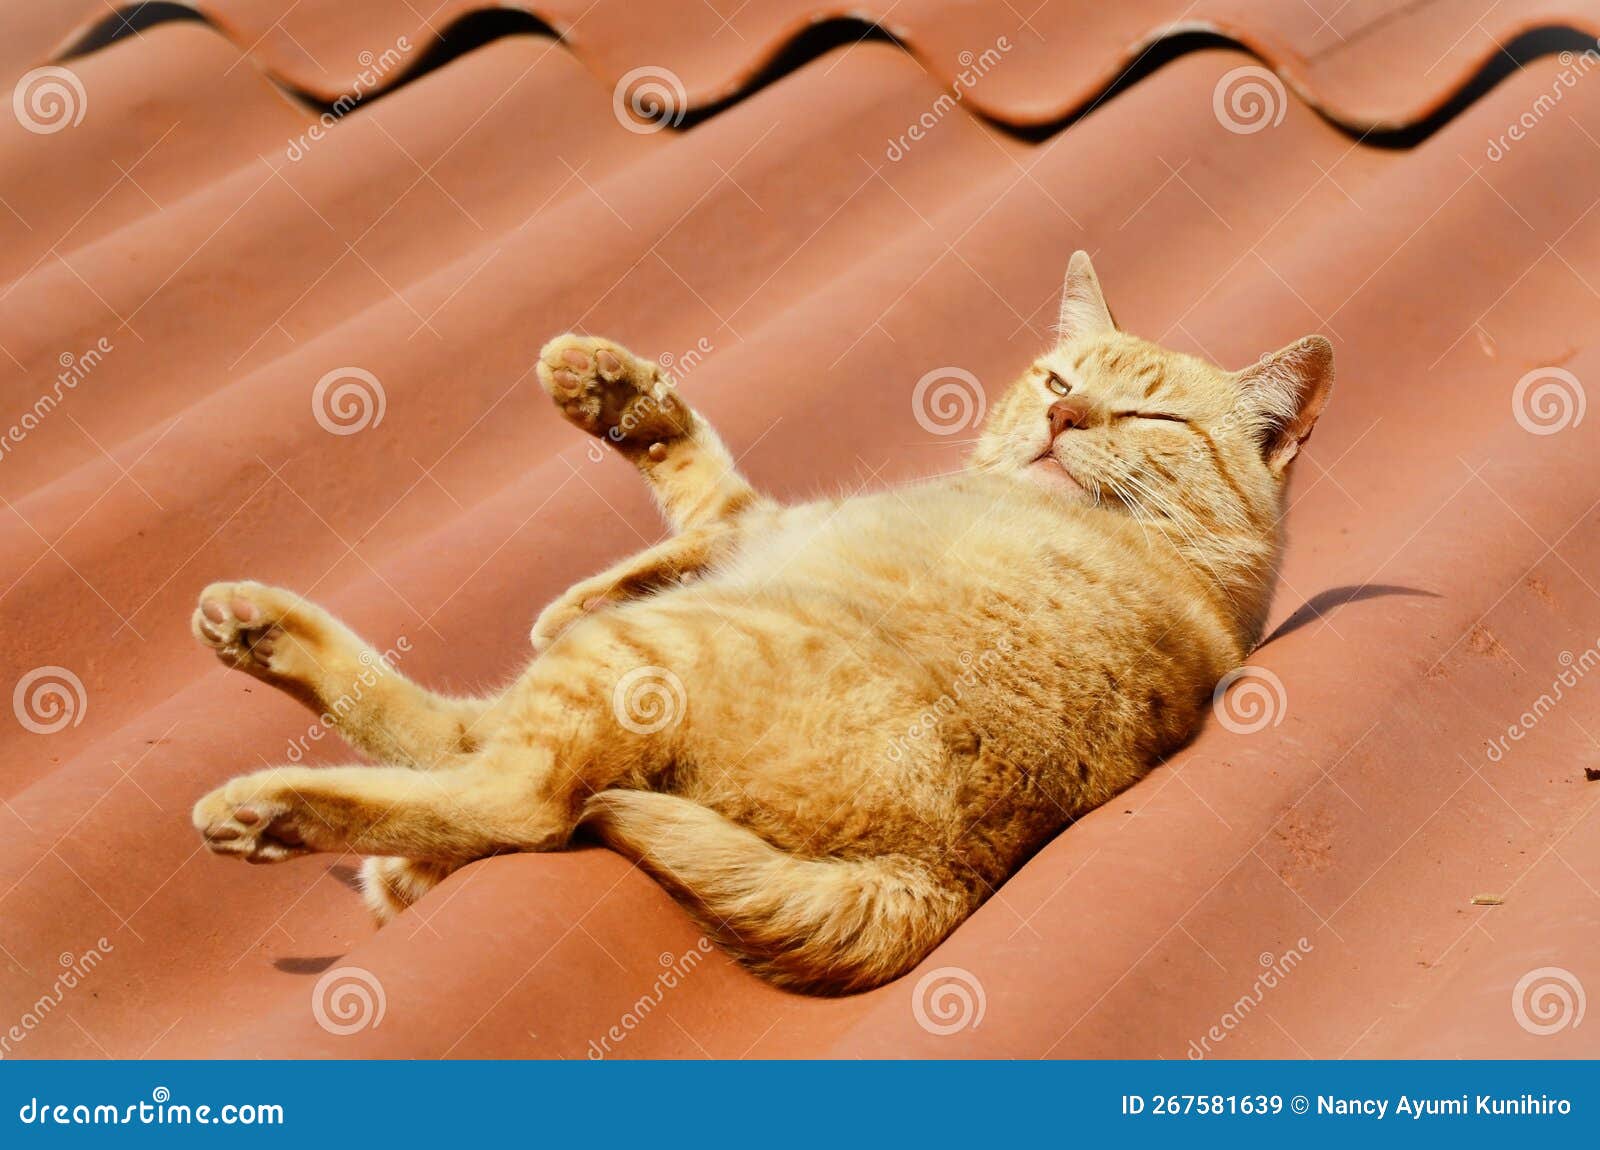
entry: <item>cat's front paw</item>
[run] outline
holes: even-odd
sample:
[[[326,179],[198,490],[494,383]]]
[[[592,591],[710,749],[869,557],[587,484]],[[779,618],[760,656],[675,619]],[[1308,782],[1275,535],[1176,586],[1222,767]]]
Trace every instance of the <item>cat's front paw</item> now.
[[[252,863],[267,863],[283,861],[311,850],[293,804],[285,798],[274,794],[270,776],[251,775],[238,778],[202,798],[193,808],[192,823],[201,832],[206,848],[214,853],[239,858]]]
[[[530,632],[530,641],[536,654],[542,654],[570,627],[588,615],[603,609],[614,600],[604,588],[581,585],[572,589],[550,604],[540,613]]]
[[[223,662],[254,673],[296,678],[311,668],[298,666],[302,663],[316,664],[317,654],[314,648],[322,639],[313,608],[292,592],[249,581],[214,583],[203,590],[191,619],[191,631],[202,644],[213,649]]]
[[[541,383],[568,421],[595,436],[605,438],[620,447],[644,448],[681,437],[691,430],[694,416],[661,375],[656,363],[638,358],[620,345],[607,340],[568,334],[551,341],[541,350],[537,373]]]

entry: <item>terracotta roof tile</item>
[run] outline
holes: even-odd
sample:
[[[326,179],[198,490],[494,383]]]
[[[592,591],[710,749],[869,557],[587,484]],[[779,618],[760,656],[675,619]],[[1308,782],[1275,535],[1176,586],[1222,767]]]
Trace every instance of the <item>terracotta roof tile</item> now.
[[[901,480],[953,466],[960,446],[919,428],[907,396],[930,368],[962,366],[994,392],[1045,340],[1065,254],[1089,247],[1125,327],[1233,365],[1314,329],[1337,342],[1340,390],[1298,474],[1274,637],[1255,658],[1284,685],[1282,723],[1248,735],[1210,723],[1191,748],[1053,842],[908,979],[842,1002],[783,995],[711,954],[613,1056],[872,1054],[1183,1057],[1303,937],[1310,945],[1261,1010],[1213,1044],[1216,1055],[1596,1054],[1592,1028],[1539,1037],[1516,1023],[1510,991],[1527,972],[1556,965],[1597,986],[1593,743],[1581,696],[1498,759],[1485,749],[1600,633],[1594,422],[1548,434],[1512,392],[1536,368],[1600,374],[1591,336],[1599,266],[1600,89],[1561,81],[1584,62],[1545,54],[1483,93],[1472,90],[1484,62],[1531,27],[1595,25],[1591,4],[1501,6],[1476,24],[1459,4],[1349,4],[1324,23],[1311,5],[1048,5],[1026,29],[1008,5],[904,4],[876,14],[902,42],[820,47],[762,87],[750,81],[826,7],[756,1],[723,28],[711,4],[541,9],[566,45],[538,32],[493,37],[320,123],[278,83],[331,100],[350,85],[349,62],[404,35],[429,43],[410,4],[303,2],[279,22],[264,4],[205,5],[206,21],[160,21],[68,62],[88,101],[81,124],[43,135],[0,117],[0,423],[29,411],[70,356],[91,368],[0,460],[0,685],[57,665],[83,682],[82,722],[0,743],[0,1001],[16,1016],[47,987],[59,955],[114,943],[89,995],[30,1033],[15,1055],[583,1056],[700,937],[670,898],[608,851],[500,857],[466,867],[391,927],[374,933],[349,886],[351,859],[246,869],[205,858],[188,827],[188,806],[208,785],[311,745],[302,711],[196,651],[184,626],[197,588],[242,573],[304,590],[385,646],[407,637],[406,672],[462,689],[515,671],[538,604],[661,530],[638,482],[555,419],[528,371],[545,338],[575,326],[694,364],[682,381],[762,486],[782,496]],[[1038,124],[1085,106],[1173,20],[1214,27],[1272,63],[1289,83],[1255,131],[1231,130],[1215,104],[1224,79],[1257,57],[1195,44],[1038,141],[967,113]],[[646,63],[676,71],[694,108],[739,96],[684,131],[632,132],[612,113],[615,78]],[[307,1009],[317,974],[346,963],[373,972],[387,994],[382,1027],[336,1036]],[[923,973],[954,965],[982,984],[983,1023],[945,1036],[919,1026],[911,1001]],[[382,382],[384,415],[356,435],[329,434],[309,399],[320,377],[355,366]],[[12,81],[102,17],[78,4],[32,9],[5,57]],[[1017,45],[955,108],[938,105],[951,60],[1004,34]],[[1359,141],[1347,124],[1416,122],[1465,92],[1464,103],[1404,148]],[[447,30],[466,5],[429,16]]]

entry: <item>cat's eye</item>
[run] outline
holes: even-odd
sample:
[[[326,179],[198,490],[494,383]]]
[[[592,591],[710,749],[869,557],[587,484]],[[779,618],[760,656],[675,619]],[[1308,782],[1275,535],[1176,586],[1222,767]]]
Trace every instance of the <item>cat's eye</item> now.
[[[1052,392],[1061,396],[1068,396],[1072,389],[1070,384],[1054,372],[1048,372],[1047,377],[1047,385]]]

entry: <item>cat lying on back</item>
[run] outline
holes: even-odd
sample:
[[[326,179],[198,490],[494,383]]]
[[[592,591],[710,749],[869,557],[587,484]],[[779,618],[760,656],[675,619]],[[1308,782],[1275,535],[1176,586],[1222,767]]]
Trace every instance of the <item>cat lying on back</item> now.
[[[292,593],[248,582],[214,584],[203,591],[192,628],[224,660],[326,712],[350,744],[387,766],[280,767],[239,777],[198,802],[193,817],[211,851],[266,863],[317,850],[362,852],[365,896],[381,919],[397,913],[462,864],[499,852],[561,850],[581,826],[652,873],[737,959],[782,985],[830,994],[867,989],[907,972],[1063,826],[1125,789],[1196,730],[1218,679],[1241,663],[1261,635],[1279,557],[1286,471],[1325,406],[1334,376],[1329,342],[1310,336],[1235,374],[1117,331],[1084,252],[1068,265],[1056,343],[995,404],[964,472],[889,492],[783,507],[752,490],[711,428],[665,385],[655,365],[606,340],[566,335],[543,348],[537,375],[568,420],[611,443],[649,482],[675,535],[576,585],[541,613],[532,631],[536,657],[515,683],[491,698],[444,698],[386,670],[374,687],[350,688],[377,656],[340,622]]]

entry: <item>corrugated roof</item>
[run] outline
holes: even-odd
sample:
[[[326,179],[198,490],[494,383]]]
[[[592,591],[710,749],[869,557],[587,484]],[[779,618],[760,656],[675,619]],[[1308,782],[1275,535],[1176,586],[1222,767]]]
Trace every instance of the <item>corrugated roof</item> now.
[[[615,1026],[612,1056],[864,1054],[1184,1057],[1212,1031],[1214,1056],[1595,1055],[1594,1028],[1541,1033],[1512,995],[1547,967],[1600,987],[1593,684],[1581,679],[1600,635],[1600,453],[1583,407],[1600,279],[1600,85],[1574,45],[1600,25],[1594,4],[1313,5],[901,3],[857,16],[804,4],[550,5],[525,26],[472,24],[469,5],[307,2],[203,5],[201,20],[123,9],[134,30],[105,45],[107,9],[56,1],[23,14],[3,56],[10,83],[48,64],[62,100],[0,118],[0,424],[29,423],[0,453],[0,686],[64,681],[73,717],[20,716],[0,748],[0,1024],[24,1017],[68,962],[104,948],[103,960],[8,1055],[585,1056]],[[350,887],[351,858],[248,869],[206,856],[187,822],[192,800],[227,776],[300,753],[331,761],[291,701],[217,665],[186,631],[195,592],[214,578],[256,576],[323,601],[428,683],[467,690],[517,670],[537,608],[575,579],[661,534],[645,491],[556,418],[530,372],[539,345],[573,327],[681,361],[683,391],[718,426],[758,485],[783,497],[895,482],[954,466],[960,447],[918,426],[909,393],[926,371],[957,365],[995,393],[1045,340],[1066,254],[1088,247],[1125,328],[1235,366],[1310,330],[1336,341],[1340,388],[1296,477],[1276,635],[1254,659],[1284,686],[1274,725],[1243,735],[1211,722],[1191,747],[1045,849],[910,977],[866,995],[830,1002],[780,993],[711,955],[633,1026],[637,1003],[700,937],[670,898],[608,851],[499,857],[464,868],[392,926],[375,932]],[[382,1025],[338,1035],[310,1010],[319,976],[345,965],[368,971],[384,991]],[[356,434],[330,434],[310,401],[318,379],[349,367],[380,380],[385,406]],[[943,1034],[913,1004],[949,966],[982,991],[982,1021]],[[645,67],[691,118],[661,131],[615,112],[618,80]],[[1241,1017],[1237,1004],[1293,952],[1292,968]],[[408,38],[353,104],[329,105]]]

